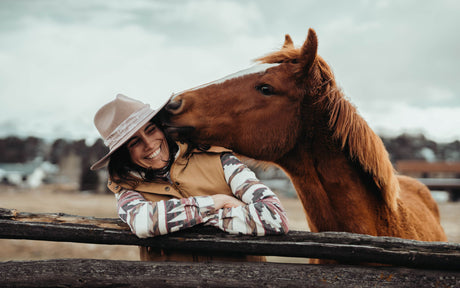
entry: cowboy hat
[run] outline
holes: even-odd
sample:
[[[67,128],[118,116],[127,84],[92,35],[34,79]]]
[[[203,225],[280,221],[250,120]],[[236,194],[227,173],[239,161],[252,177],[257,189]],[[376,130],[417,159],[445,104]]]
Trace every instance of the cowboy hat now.
[[[128,140],[145,124],[150,120],[165,106],[169,99],[161,106],[158,109],[154,110],[149,105],[121,94],[118,94],[114,100],[106,104],[98,110],[94,118],[94,124],[102,137],[105,145],[109,148],[109,152],[91,166],[91,170],[95,170],[103,167],[108,163],[110,156]]]

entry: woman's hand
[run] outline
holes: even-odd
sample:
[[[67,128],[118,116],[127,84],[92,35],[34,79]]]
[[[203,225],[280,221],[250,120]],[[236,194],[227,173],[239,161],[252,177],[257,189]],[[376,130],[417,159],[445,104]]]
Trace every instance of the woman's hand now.
[[[236,198],[235,197],[223,194],[217,194],[210,196],[213,198],[214,204],[216,210],[224,208],[233,208],[246,205],[245,203]]]

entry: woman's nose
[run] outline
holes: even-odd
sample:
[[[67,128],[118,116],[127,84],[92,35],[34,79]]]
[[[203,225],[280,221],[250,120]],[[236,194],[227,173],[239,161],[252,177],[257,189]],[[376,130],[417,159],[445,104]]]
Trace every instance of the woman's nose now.
[[[144,144],[144,146],[146,150],[150,149],[154,146],[153,139],[147,135],[143,134],[141,137]]]

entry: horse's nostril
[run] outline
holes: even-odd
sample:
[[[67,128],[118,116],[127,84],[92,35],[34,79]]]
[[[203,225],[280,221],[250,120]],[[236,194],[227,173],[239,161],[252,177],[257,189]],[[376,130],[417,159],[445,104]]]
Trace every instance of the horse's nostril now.
[[[173,100],[171,101],[166,105],[165,109],[170,112],[177,112],[177,110],[181,107],[182,103],[182,100],[176,101]]]

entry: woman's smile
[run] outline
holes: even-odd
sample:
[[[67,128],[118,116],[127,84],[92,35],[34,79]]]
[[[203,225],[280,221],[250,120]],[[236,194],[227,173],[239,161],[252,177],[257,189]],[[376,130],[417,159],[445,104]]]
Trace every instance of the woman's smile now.
[[[152,159],[158,156],[159,154],[160,156],[161,148],[160,146],[158,149],[146,157],[148,159]]]

